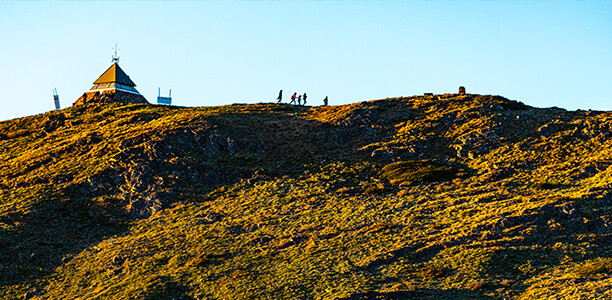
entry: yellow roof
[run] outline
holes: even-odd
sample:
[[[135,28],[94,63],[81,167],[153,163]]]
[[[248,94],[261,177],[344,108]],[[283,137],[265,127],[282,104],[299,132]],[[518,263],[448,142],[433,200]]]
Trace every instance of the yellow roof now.
[[[136,85],[123,70],[119,67],[118,63],[113,63],[113,65],[106,70],[97,80],[93,82],[94,84],[113,83],[118,83],[129,86],[136,86]]]

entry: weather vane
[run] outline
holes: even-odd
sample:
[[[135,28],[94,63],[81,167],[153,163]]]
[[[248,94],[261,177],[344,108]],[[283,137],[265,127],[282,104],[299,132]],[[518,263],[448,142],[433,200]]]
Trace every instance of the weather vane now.
[[[119,59],[118,51],[118,47],[116,46],[119,44],[115,44],[114,51],[114,53],[112,57],[112,61],[115,63],[118,63]]]

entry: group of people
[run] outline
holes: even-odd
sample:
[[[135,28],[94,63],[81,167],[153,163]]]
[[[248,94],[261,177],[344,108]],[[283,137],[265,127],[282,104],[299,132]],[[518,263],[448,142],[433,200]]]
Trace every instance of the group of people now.
[[[296,91],[290,98],[291,100],[289,104],[306,105],[307,101],[307,94],[305,93],[302,95],[297,95]],[[280,91],[277,100],[278,104],[282,102],[282,95],[283,91],[281,89]],[[328,104],[328,97],[326,96],[323,101],[325,106],[329,105]]]

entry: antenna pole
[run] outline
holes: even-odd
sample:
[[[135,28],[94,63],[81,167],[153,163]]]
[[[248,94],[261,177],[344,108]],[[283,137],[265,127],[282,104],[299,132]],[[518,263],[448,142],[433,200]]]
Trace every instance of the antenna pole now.
[[[117,45],[119,44],[115,44],[114,51],[114,56],[113,54],[112,59],[113,63],[118,63],[119,59],[118,53],[118,49]]]

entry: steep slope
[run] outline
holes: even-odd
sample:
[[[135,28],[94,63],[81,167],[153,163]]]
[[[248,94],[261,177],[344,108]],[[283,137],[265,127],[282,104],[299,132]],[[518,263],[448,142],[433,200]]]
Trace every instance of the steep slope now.
[[[238,105],[207,108],[187,108],[147,105],[90,104],[0,123],[0,296],[4,298],[74,298],[93,299],[122,298],[229,299],[256,298],[355,299],[386,298],[476,299],[610,296],[612,262],[609,238],[612,232],[611,139],[612,113],[535,108],[497,96],[447,95],[387,99],[332,107],[305,107],[276,104]]]

